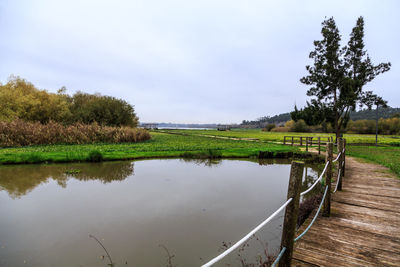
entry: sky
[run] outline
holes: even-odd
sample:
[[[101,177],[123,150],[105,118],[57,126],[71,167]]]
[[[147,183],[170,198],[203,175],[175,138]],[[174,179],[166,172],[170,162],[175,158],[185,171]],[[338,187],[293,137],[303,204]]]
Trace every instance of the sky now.
[[[400,41],[400,1],[378,0],[329,1],[205,0],[125,0],[0,0],[0,82],[5,83],[11,74],[25,78],[39,88],[54,92],[65,85],[68,94],[72,94],[78,90],[121,98],[134,105],[141,122],[206,123],[237,123],[291,111],[295,104],[299,107],[304,106],[309,98],[305,95],[308,87],[298,81],[307,74],[304,66],[312,63],[308,56],[313,49],[313,41],[321,38],[321,23],[325,18],[333,16],[342,36],[342,45],[346,44],[358,17],[363,16],[365,20],[365,44],[374,64],[390,61],[393,65],[390,71],[379,76],[365,87],[388,100],[390,106],[400,107],[400,53],[398,48]]]

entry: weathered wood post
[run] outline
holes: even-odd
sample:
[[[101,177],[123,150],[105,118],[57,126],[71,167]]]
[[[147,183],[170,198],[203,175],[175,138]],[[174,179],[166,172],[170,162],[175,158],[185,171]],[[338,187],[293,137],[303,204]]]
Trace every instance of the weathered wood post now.
[[[346,159],[346,139],[343,139],[343,148],[345,151],[343,154],[343,162],[342,173],[342,177],[346,176],[345,175]]]
[[[319,141],[321,141],[319,136],[318,139],[318,153],[320,156],[321,148],[321,142]]]
[[[294,141],[294,137],[292,135],[291,140],[292,143],[291,144],[293,147]]]
[[[303,144],[303,137],[300,137],[300,146],[304,145]]]
[[[286,145],[286,136],[284,136],[284,139],[283,144]]]
[[[306,138],[306,150],[308,153],[308,144],[309,140],[307,136]]]
[[[304,162],[292,161],[291,167],[290,178],[288,188],[287,199],[293,198],[292,200],[287,206],[285,212],[282,235],[281,244],[281,249],[286,246],[286,250],[281,259],[279,263],[279,267],[290,267],[293,251],[294,241],[296,229],[299,207],[299,203],[303,172],[304,168]]]
[[[338,189],[339,191],[342,190],[342,171],[343,153],[342,153],[339,158],[338,161]],[[342,138],[338,138],[337,143],[338,141],[337,148],[337,154],[341,153],[343,151],[343,140]]]
[[[326,217],[330,216],[331,198],[331,186],[332,172],[333,162],[332,164],[333,156],[333,144],[334,143],[331,142],[327,143],[326,152],[326,162],[329,162],[329,166],[328,164],[325,177],[325,182],[328,187],[327,194],[325,198],[323,212],[323,216],[327,216]]]

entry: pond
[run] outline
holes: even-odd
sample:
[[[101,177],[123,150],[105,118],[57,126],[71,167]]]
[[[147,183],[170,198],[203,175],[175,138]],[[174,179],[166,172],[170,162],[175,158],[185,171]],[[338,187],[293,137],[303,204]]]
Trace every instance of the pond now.
[[[95,236],[107,249],[117,266],[167,266],[169,259],[178,266],[199,266],[222,252],[225,243],[236,242],[285,202],[291,162],[285,160],[250,161],[244,160],[194,161],[178,159],[158,160],[126,161],[113,162],[7,166],[0,166],[0,266],[107,266],[108,262],[103,249],[90,235]],[[220,266],[229,263],[233,266],[240,265],[240,259],[245,258],[249,262],[256,262],[256,257],[266,249],[272,254],[278,252],[280,240],[282,219],[282,213],[256,235],[243,249],[224,259]],[[303,184],[304,189],[315,180],[320,169],[309,166]]]

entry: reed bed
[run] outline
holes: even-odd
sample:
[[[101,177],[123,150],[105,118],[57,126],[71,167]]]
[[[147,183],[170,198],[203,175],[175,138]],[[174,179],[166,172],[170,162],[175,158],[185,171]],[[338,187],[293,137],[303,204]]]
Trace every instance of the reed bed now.
[[[132,143],[147,140],[151,138],[149,132],[143,129],[127,127],[119,127],[101,126],[96,123],[88,124],[84,124],[78,123],[70,125],[65,125],[52,121],[46,124],[42,124],[38,122],[28,122],[21,120],[17,120],[9,122],[0,122],[0,147],[16,147],[47,144],[47,145],[60,144],[82,144],[105,143]]]

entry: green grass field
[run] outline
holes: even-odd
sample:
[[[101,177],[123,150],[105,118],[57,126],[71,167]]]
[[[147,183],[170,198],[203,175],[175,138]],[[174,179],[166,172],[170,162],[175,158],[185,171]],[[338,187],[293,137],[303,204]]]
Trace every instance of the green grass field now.
[[[240,138],[254,138],[258,139],[262,141],[273,142],[283,142],[283,137],[286,136],[334,136],[334,134],[318,133],[296,133],[264,132],[259,129],[234,129],[230,131],[206,130],[159,130],[162,131],[167,131],[171,133],[175,133],[191,135],[205,135],[218,136]],[[349,134],[345,134],[344,137],[347,141],[347,143],[361,143],[365,144],[367,143],[374,144],[375,142],[375,135]],[[400,145],[400,136],[386,135],[378,135],[378,142],[381,144]]]
[[[348,145],[348,155],[368,160],[385,166],[389,168],[400,177],[400,136],[378,135],[378,143],[383,147],[367,146],[356,146],[350,144],[360,143],[365,144],[370,143],[375,144],[375,135],[345,134],[344,137],[346,140]],[[171,133],[184,134],[188,136],[193,136],[202,135],[223,137],[246,138],[258,139],[265,142],[283,142],[283,136],[334,136],[333,134],[307,133],[288,133],[264,132],[259,129],[234,129],[230,131],[204,130],[166,130]],[[321,150],[325,150],[323,146]]]
[[[256,157],[259,151],[282,152],[296,152],[300,151],[298,147],[284,146],[273,142],[282,142],[284,135],[309,136],[329,136],[325,134],[295,133],[279,133],[263,132],[259,130],[252,129],[248,130],[219,131],[213,130],[167,130],[180,135],[151,132],[152,139],[144,142],[134,143],[106,144],[66,145],[47,145],[13,148],[0,148],[0,164],[23,163],[57,162],[88,161],[89,154],[95,151],[100,152],[104,160],[111,160],[144,158],[180,157],[203,158],[221,157],[230,158],[241,158]],[[344,135],[350,145],[347,151],[348,155],[369,160],[388,167],[400,177],[400,147],[396,146],[379,147],[371,146],[352,146],[351,143],[361,142],[365,143],[374,141],[374,136],[354,135]],[[394,136],[380,136],[379,142],[388,145],[397,145],[399,139]],[[256,138],[265,142],[256,142],[205,137],[197,135],[243,138]]]
[[[138,158],[177,157],[191,157],[195,158],[218,157],[250,157],[257,156],[259,151],[280,152],[299,151],[296,147],[285,146],[277,144],[219,139],[206,137],[174,135],[152,132],[152,139],[144,142],[134,143],[106,144],[68,145],[46,145],[15,148],[4,148],[0,149],[0,164],[15,163],[63,162],[76,161],[87,161],[89,154],[93,151],[99,151],[105,160],[131,159]]]
[[[346,151],[347,155],[365,159],[385,166],[389,168],[400,177],[400,147],[386,147],[364,146],[348,146]]]

